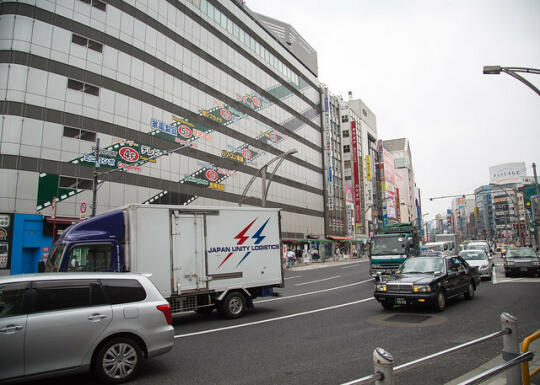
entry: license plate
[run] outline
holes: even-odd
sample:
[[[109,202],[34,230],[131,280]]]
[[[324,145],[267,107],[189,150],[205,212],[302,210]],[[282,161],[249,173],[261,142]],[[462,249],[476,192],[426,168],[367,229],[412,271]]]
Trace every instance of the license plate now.
[[[406,305],[406,299],[402,298],[395,298],[395,304],[400,305]]]
[[[528,269],[524,267],[523,267],[519,270],[522,271],[527,271]]]

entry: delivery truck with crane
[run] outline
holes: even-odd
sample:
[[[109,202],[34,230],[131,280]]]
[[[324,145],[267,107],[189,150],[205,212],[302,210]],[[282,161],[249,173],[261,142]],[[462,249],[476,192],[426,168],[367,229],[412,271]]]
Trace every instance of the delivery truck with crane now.
[[[260,296],[272,296],[274,288],[283,286],[283,276],[281,260],[280,209],[240,207],[198,207],[132,204],[77,223],[68,228],[55,243],[51,254],[46,262],[40,266],[40,271],[57,272],[104,271],[119,272],[135,272],[146,274],[170,304],[173,312],[193,311],[208,312],[217,309],[228,318],[238,317],[253,305],[253,299]]]

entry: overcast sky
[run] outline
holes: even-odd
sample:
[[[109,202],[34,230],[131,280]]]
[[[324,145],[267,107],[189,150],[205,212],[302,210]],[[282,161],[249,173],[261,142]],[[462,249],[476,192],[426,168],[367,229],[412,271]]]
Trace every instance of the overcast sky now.
[[[345,96],[350,89],[354,98],[361,98],[376,115],[379,139],[409,138],[417,186],[421,188],[423,211],[429,219],[451,206],[451,198],[429,202],[429,197],[473,192],[474,188],[489,183],[489,167],[506,162],[526,162],[528,175],[532,175],[532,162],[540,163],[540,97],[522,83],[506,74],[496,75],[482,75],[483,65],[540,68],[540,0],[333,0],[247,0],[247,6],[254,11],[290,23],[318,53],[319,80],[327,85],[332,93]],[[524,75],[527,79],[540,89],[540,75]]]

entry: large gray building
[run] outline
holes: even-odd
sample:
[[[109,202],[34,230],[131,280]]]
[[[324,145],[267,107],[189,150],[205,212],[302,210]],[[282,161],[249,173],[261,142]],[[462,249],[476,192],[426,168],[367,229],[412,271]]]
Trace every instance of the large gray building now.
[[[307,55],[306,60],[282,43],[251,13],[238,2],[226,0],[139,1],[135,2],[90,0],[30,0],[14,2],[3,1],[0,7],[0,213],[50,215],[55,204],[57,216],[70,219],[88,215],[92,198],[92,179],[96,140],[100,141],[99,187],[97,197],[97,213],[130,203],[197,205],[237,205],[246,185],[261,166],[292,149],[298,151],[287,158],[278,170],[268,193],[267,206],[282,207],[282,229],[284,238],[299,239],[309,234],[324,234],[324,198],[320,86],[316,74],[316,54]],[[261,183],[253,183],[244,204],[260,206]]]

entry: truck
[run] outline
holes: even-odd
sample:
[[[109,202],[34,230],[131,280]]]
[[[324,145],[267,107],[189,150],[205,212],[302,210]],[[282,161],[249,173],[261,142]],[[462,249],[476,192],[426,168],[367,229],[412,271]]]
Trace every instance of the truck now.
[[[370,261],[370,275],[376,279],[379,280],[382,275],[392,275],[408,257],[420,255],[419,238],[417,228],[413,223],[397,223],[384,226],[380,232],[372,237],[370,241],[369,253]]]
[[[146,274],[170,304],[172,312],[198,311],[205,314],[216,309],[229,319],[239,317],[249,308],[253,307],[253,299],[260,296],[273,296],[275,287],[283,287],[284,282],[281,255],[280,209],[241,207],[196,207],[131,204],[79,222],[66,229],[55,243],[48,259],[38,267],[40,271],[55,272],[105,271],[116,272],[134,272]]]
[[[450,233],[446,233],[448,234],[435,234],[435,240],[438,242],[451,242],[451,249],[449,249],[449,251],[456,254],[459,252],[456,234]]]

